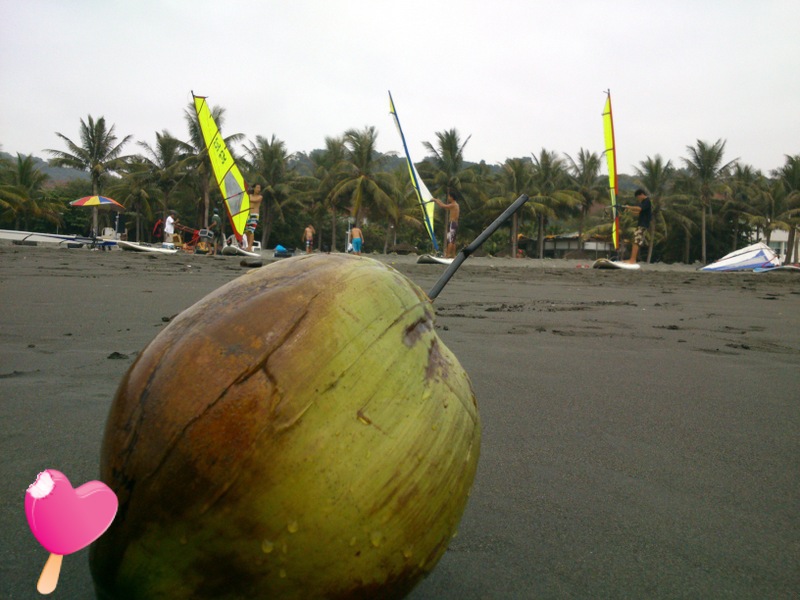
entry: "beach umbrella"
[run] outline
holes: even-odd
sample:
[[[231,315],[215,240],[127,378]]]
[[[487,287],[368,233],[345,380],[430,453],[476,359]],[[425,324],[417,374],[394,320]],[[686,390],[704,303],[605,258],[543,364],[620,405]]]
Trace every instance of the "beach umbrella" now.
[[[97,235],[98,228],[97,217],[97,209],[100,207],[108,207],[117,210],[124,210],[124,206],[110,198],[98,195],[91,196],[87,196],[70,202],[70,206],[87,207],[92,207],[92,235]]]

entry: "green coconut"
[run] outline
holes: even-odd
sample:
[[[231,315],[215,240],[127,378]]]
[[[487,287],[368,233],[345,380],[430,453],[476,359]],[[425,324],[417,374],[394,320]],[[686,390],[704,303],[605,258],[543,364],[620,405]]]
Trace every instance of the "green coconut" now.
[[[395,598],[405,596],[438,562],[458,526],[478,464],[480,425],[475,396],[466,372],[435,332],[433,308],[427,294],[401,274],[376,260],[339,254],[305,256],[284,260],[248,273],[217,290],[175,318],[138,357],[120,384],[107,423],[101,455],[101,477],[120,498],[116,521],[91,549],[90,562],[98,597],[119,599],[244,598]]]

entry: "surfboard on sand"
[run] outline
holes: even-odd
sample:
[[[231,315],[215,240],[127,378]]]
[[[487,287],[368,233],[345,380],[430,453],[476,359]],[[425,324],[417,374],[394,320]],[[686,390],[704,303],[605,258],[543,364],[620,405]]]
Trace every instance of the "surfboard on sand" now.
[[[619,261],[612,261],[608,259],[602,258],[597,260],[593,263],[592,267],[598,269],[609,269],[632,270],[640,270],[640,264],[631,264]]]
[[[418,264],[441,264],[448,265],[452,263],[454,259],[450,258],[445,258],[433,256],[429,254],[425,254],[420,256],[417,261]]]
[[[160,254],[176,254],[179,249],[165,247],[158,245],[151,245],[144,243],[133,242],[122,240],[117,240],[116,243],[122,250],[140,252]]]
[[[245,256],[255,258],[259,258],[262,256],[257,253],[247,251],[235,245],[227,245],[222,248],[221,254],[229,256]]]

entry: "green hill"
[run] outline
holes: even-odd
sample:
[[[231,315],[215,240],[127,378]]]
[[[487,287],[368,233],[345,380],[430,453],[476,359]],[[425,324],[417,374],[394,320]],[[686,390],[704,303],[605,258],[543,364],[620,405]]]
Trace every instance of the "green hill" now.
[[[43,173],[49,176],[51,182],[56,183],[60,183],[77,179],[84,180],[89,180],[91,176],[86,172],[68,168],[56,167],[49,165],[46,160],[33,156],[34,166]],[[0,152],[0,157],[7,160],[11,161],[12,164],[16,163],[17,156],[6,152]]]

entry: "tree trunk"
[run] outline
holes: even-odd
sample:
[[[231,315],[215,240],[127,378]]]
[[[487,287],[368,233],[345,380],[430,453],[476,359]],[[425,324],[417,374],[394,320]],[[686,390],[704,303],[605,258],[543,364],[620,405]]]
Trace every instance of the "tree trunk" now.
[[[518,238],[517,240],[518,232],[518,216],[516,211],[512,216],[511,235],[511,250],[512,258],[517,258]]]
[[[540,215],[538,218],[538,249],[539,259],[544,259],[544,216]]]
[[[386,232],[383,253],[388,255],[388,251],[389,243],[393,228],[391,222],[389,222],[387,226]]]
[[[203,199],[204,213],[203,221],[204,225],[204,228],[208,229],[209,219],[210,197],[209,185],[207,178],[205,180],[201,180],[201,190]]]
[[[336,243],[336,207],[332,205],[331,208],[331,223],[332,227],[331,240],[331,252],[337,252]]]
[[[706,230],[706,208],[703,204],[701,215],[701,260],[703,265],[707,265]]]
[[[797,255],[796,232],[796,228],[793,226],[790,228],[786,246],[785,261],[786,264],[790,264],[798,261]]]
[[[267,213],[265,218],[264,225],[262,229],[262,236],[261,243],[262,249],[266,249],[268,247],[269,241],[271,235],[271,231],[274,219],[273,214],[273,210],[272,212],[268,206],[266,213]]]
[[[684,264],[690,264],[690,255],[691,233],[689,228],[684,228],[685,237],[684,242]]]

